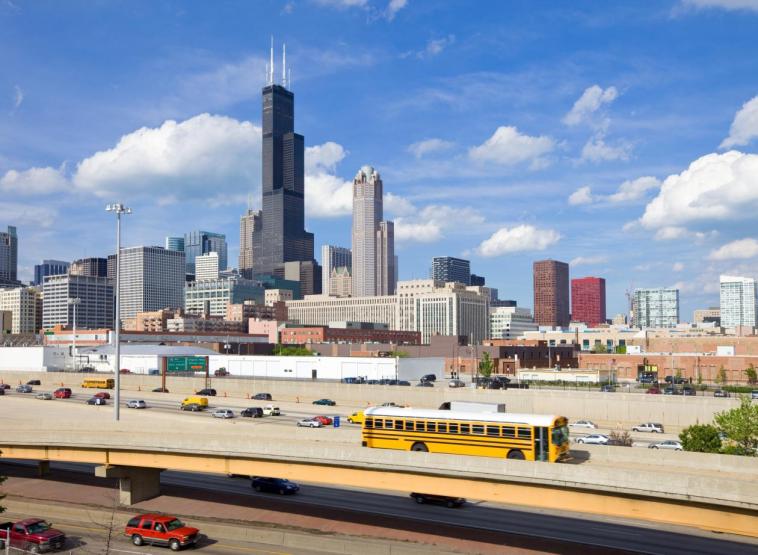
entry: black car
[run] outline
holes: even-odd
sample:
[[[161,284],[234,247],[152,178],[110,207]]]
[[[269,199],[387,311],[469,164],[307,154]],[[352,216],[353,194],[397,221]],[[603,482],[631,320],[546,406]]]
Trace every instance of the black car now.
[[[675,376],[667,375],[665,378],[665,382],[668,383],[678,384],[682,384],[686,382],[685,378],[680,376]]]
[[[4,390],[9,389],[11,389],[11,386],[8,384],[2,383],[4,384],[0,384],[0,389]]]
[[[154,389],[153,388],[152,392],[158,392],[165,393],[169,393],[169,391],[167,388],[159,387]]]
[[[272,400],[272,397],[270,393],[258,393],[252,397],[252,399],[257,400]]]
[[[207,396],[216,396],[217,394],[216,390],[212,388],[205,388],[196,392],[196,395]]]
[[[723,398],[730,397],[730,393],[727,391],[719,389],[717,389],[716,391],[715,389],[713,396],[715,397],[719,397]]]
[[[80,368],[79,367],[79,372],[88,373],[92,373],[96,371],[94,367],[90,366],[84,366]]]
[[[413,492],[410,495],[417,503],[422,504],[426,503],[435,504],[439,504],[447,506],[449,508],[456,508],[461,506],[466,503],[466,499],[462,498],[431,494]]]
[[[434,374],[426,374],[420,378],[420,381],[427,381],[432,382],[436,381],[436,375]]]
[[[252,407],[244,409],[240,412],[240,417],[263,418],[263,409],[259,407]]]
[[[298,484],[285,479],[265,477],[253,477],[251,484],[252,488],[259,492],[267,492],[278,493],[281,495],[296,493],[300,489]]]
[[[429,381],[421,381],[417,384],[415,385],[418,387],[434,387],[434,383]]]
[[[105,398],[99,397],[93,397],[89,399],[88,398],[87,403],[89,405],[106,405],[107,403]]]
[[[695,396],[696,392],[694,388],[688,387],[684,387],[682,390],[682,394],[686,396]]]
[[[397,383],[398,386],[409,386],[412,384],[408,381],[404,380],[399,380]]]
[[[34,380],[29,380],[26,385],[30,385],[35,386],[33,385],[39,386],[41,385],[41,381],[37,379],[32,379]]]

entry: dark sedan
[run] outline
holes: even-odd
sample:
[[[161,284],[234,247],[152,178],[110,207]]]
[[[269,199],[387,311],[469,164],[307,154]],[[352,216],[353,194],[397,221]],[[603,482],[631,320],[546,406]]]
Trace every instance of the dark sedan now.
[[[272,400],[272,395],[269,393],[258,393],[253,396],[252,399],[257,400]]]
[[[259,492],[264,492],[277,493],[281,495],[290,494],[295,494],[300,490],[299,485],[286,479],[266,477],[253,477],[251,485],[253,489]]]
[[[462,506],[467,501],[463,498],[454,497],[432,494],[420,493],[414,492],[409,495],[418,503],[421,504],[429,503],[427,504],[438,504],[447,506],[449,508],[454,508]]]
[[[241,417],[259,418],[263,417],[263,409],[259,407],[249,407],[251,408],[246,408],[239,412]]]
[[[336,406],[336,402],[330,399],[328,399],[324,398],[324,399],[315,400],[312,404],[316,405],[331,406]]]

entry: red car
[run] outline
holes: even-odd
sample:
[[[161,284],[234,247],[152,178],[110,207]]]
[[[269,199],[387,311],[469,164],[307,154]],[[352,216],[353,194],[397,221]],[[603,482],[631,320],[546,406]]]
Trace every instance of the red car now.
[[[120,374],[131,374],[131,371],[128,369],[121,369],[120,372]]]
[[[651,387],[647,389],[646,393],[649,394],[661,394],[661,392],[660,388],[656,387]]]
[[[98,398],[106,399],[110,399],[111,397],[109,393],[107,392],[99,392],[95,394],[94,393],[93,397]]]
[[[145,544],[169,546],[172,551],[177,551],[184,547],[194,545],[200,536],[197,528],[187,526],[175,517],[156,514],[144,514],[136,516],[128,521],[125,528],[125,535],[130,537],[132,542],[136,546],[141,546]]]
[[[312,419],[319,421],[323,426],[327,426],[332,424],[333,422],[332,418],[325,416],[316,416]]]
[[[72,394],[72,390],[69,388],[58,388],[53,394],[54,398],[65,399],[71,398]]]

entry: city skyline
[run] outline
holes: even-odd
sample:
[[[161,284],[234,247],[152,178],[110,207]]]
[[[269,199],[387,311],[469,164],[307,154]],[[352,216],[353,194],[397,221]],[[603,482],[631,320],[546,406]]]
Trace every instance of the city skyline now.
[[[756,108],[754,12],[669,1],[643,11],[618,3],[600,16],[588,10],[537,6],[546,23],[539,29],[518,6],[489,7],[471,15],[462,4],[424,6],[411,2],[392,17],[369,17],[365,8],[338,9],[298,2],[290,14],[269,5],[246,7],[233,17],[222,9],[214,17],[225,25],[225,33],[207,32],[201,58],[185,56],[207,12],[187,7],[177,27],[149,46],[127,38],[128,15],[113,7],[92,8],[114,40],[85,67],[67,45],[75,34],[85,40],[93,37],[80,21],[84,5],[0,7],[1,42],[15,53],[0,84],[8,139],[0,137],[0,226],[16,225],[19,235],[19,278],[29,281],[41,260],[105,256],[112,251],[111,223],[101,209],[106,195],[121,197],[136,209],[124,231],[124,245],[155,245],[183,228],[210,229],[235,239],[247,197],[260,191],[260,166],[250,154],[261,149],[258,105],[271,33],[288,44],[293,90],[298,96],[299,130],[309,139],[305,146],[306,229],[316,235],[316,245],[348,243],[350,210],[349,179],[361,165],[372,164],[385,178],[387,219],[394,220],[401,279],[426,276],[433,255],[468,258],[501,296],[531,306],[531,262],[550,257],[571,262],[570,276],[599,275],[607,278],[608,317],[625,310],[627,288],[679,286],[684,319],[696,308],[718,305],[719,274],[755,276],[757,245],[745,217],[755,201],[755,131],[750,116]],[[118,75],[108,62],[128,45],[135,52]],[[145,33],[177,16],[154,11]],[[35,38],[34,28],[63,23],[50,38]],[[169,146],[173,161],[158,159],[147,145]],[[56,67],[74,67],[82,78],[76,86]],[[683,37],[697,55],[666,47]],[[315,19],[326,33],[297,25]],[[229,260],[237,260],[239,244],[229,242]],[[615,37],[606,54],[594,46]],[[463,103],[464,92],[478,96],[477,103]],[[713,210],[705,210],[705,198],[719,200]],[[731,190],[747,190],[747,197],[736,200]],[[368,29],[374,38],[370,46],[361,41]],[[47,60],[53,51],[59,63],[52,68]],[[719,175],[708,185],[701,176]],[[150,64],[154,53],[163,65]]]

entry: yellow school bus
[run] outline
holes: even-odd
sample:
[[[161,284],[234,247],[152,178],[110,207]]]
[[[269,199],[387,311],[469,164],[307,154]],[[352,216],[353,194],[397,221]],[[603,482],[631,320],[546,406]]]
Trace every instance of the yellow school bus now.
[[[115,380],[111,378],[106,379],[96,378],[88,378],[83,380],[81,387],[84,388],[112,389],[114,388],[115,384]]]
[[[522,460],[555,462],[569,458],[569,435],[567,418],[560,416],[499,413],[468,412],[444,410],[407,409],[391,407],[374,407],[365,410],[362,432],[362,445],[368,447],[440,453],[495,457]]]

